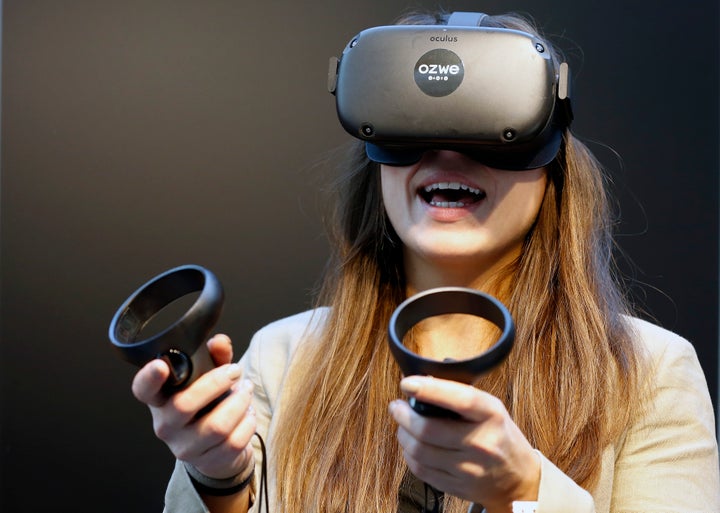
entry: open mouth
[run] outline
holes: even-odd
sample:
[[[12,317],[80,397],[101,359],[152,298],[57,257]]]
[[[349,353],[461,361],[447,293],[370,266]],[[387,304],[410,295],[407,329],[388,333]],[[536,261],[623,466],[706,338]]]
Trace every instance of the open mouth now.
[[[478,202],[485,198],[485,192],[479,189],[457,182],[441,182],[429,184],[419,189],[418,193],[425,202],[432,206],[442,208],[462,208]]]

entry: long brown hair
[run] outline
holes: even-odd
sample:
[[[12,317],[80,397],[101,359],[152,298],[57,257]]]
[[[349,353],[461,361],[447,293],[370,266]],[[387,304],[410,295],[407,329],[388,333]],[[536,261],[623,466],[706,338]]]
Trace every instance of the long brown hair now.
[[[506,361],[477,384],[501,399],[529,442],[581,485],[591,490],[598,480],[602,450],[627,428],[630,412],[639,404],[637,370],[639,360],[625,316],[628,311],[613,272],[612,220],[603,171],[588,149],[567,130],[560,156],[548,167],[547,189],[535,225],[526,238],[523,253],[499,281],[510,285],[502,289],[500,299],[507,303],[517,324],[516,344]],[[366,158],[361,144],[354,144],[351,161],[333,194],[337,200],[330,233],[334,254],[317,304],[331,305],[322,335],[302,346],[302,362],[291,369],[289,394],[283,405],[271,451],[277,478],[279,509],[288,512],[304,511],[322,513],[396,512],[398,503],[398,490],[407,471],[387,410],[389,402],[399,395],[400,372],[389,351],[385,332],[393,310],[405,297],[401,245],[386,216],[380,191],[379,166]],[[513,15],[489,18],[491,24],[538,33],[525,19]],[[450,497],[445,511],[461,511],[468,505]],[[435,18],[416,16],[404,18],[403,23],[436,23]]]

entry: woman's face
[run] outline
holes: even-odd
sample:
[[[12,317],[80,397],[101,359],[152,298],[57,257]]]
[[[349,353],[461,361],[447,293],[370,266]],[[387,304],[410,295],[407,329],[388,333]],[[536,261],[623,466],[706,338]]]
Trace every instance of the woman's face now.
[[[545,168],[523,171],[506,171],[490,168],[460,153],[442,150],[426,152],[417,164],[405,167],[381,166],[381,179],[383,200],[391,223],[404,245],[405,268],[409,284],[419,289],[445,284],[472,285],[461,281],[477,281],[483,274],[487,278],[493,271],[510,262],[519,255],[525,237],[535,220],[544,197],[547,175]]]

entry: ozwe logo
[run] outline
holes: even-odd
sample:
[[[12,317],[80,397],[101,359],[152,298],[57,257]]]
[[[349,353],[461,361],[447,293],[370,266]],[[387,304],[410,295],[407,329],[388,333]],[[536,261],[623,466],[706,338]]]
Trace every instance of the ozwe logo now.
[[[414,75],[415,81],[419,88],[425,93],[434,97],[439,97],[449,95],[457,89],[463,80],[464,74],[464,67],[462,62],[458,55],[451,51],[446,49],[434,49],[424,54],[416,63],[414,70]]]
[[[461,71],[460,66],[455,64],[448,65],[440,64],[421,64],[418,68],[418,74],[427,75],[427,80],[441,80],[448,81],[450,75],[458,75]]]

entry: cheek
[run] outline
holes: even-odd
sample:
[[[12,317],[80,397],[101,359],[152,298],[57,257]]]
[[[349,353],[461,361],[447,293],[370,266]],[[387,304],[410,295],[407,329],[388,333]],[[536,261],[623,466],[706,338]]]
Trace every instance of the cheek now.
[[[546,185],[546,181],[543,179],[534,184],[522,184],[519,203],[524,205],[524,216],[528,224],[532,224],[535,220],[538,214],[544,199]]]
[[[388,200],[391,193],[390,188],[391,177],[389,173],[390,173],[384,165],[381,165],[380,178],[381,194],[383,201],[387,206]]]
[[[399,169],[385,166],[381,166],[381,173],[380,175],[382,200],[387,214],[391,222],[394,222],[403,210],[402,206],[405,195],[404,178]]]
[[[519,181],[508,185],[507,193],[498,212],[505,222],[508,227],[513,226],[520,236],[524,237],[535,222],[544,199],[547,182],[546,174],[542,173],[530,180]]]

